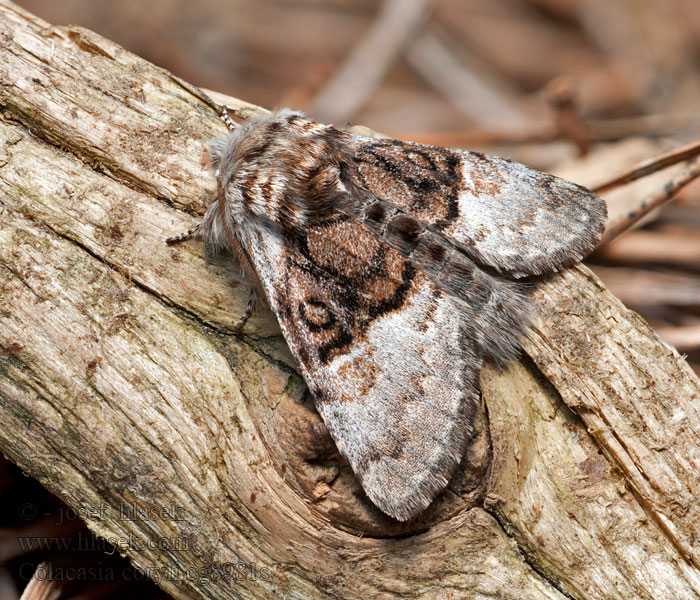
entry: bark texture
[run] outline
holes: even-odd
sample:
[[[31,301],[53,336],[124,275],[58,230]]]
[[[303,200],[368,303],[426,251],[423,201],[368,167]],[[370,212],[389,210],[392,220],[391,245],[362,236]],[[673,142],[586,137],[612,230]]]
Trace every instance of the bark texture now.
[[[309,402],[271,314],[259,312],[239,337],[232,333],[249,295],[228,256],[208,260],[198,242],[168,248],[164,238],[193,226],[214,194],[214,180],[199,165],[204,142],[225,130],[215,114],[161,70],[91,32],[77,28],[54,27],[4,1],[0,11],[0,450],[82,515],[93,530],[113,542],[175,598],[341,598],[700,599],[699,540],[700,385],[686,363],[635,314],[623,307],[582,265],[542,281],[533,294],[540,313],[525,344],[527,355],[502,373],[486,366],[481,379],[486,415],[461,471],[446,493],[417,522],[398,526],[368,505]],[[229,98],[229,106],[255,108]]]

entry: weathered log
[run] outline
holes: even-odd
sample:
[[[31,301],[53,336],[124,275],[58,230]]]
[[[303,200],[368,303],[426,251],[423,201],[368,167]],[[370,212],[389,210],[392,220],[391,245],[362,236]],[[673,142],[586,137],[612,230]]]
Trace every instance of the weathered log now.
[[[233,330],[248,300],[229,256],[208,259],[196,241],[169,248],[164,239],[193,225],[212,197],[215,181],[198,164],[205,141],[225,131],[216,114],[161,70],[87,30],[51,26],[9,3],[0,4],[0,271],[0,450],[81,514],[92,530],[108,539],[175,598],[629,598],[700,598],[699,508],[700,384],[681,357],[657,338],[643,320],[620,304],[584,266],[541,280],[533,294],[539,313],[524,346],[528,355],[502,372],[488,366],[481,375],[485,415],[460,473],[444,495],[417,521],[400,526],[373,509],[339,456],[308,399],[271,314],[258,313],[239,336]],[[228,98],[233,108],[247,105]]]

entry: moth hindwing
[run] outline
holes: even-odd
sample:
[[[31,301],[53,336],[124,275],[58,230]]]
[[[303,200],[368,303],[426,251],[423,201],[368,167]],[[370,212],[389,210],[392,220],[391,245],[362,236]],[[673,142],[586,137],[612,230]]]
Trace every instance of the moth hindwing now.
[[[600,237],[606,217],[605,203],[586,189],[505,159],[400,141],[363,138],[306,119],[302,114],[287,109],[251,120],[208,146],[218,185],[218,196],[195,231],[213,248],[231,248],[265,296],[297,361],[320,413],[340,451],[351,466],[372,502],[391,517],[404,521],[422,512],[445,486],[461,460],[479,405],[478,377],[484,357],[503,363],[517,355],[518,341],[529,320],[525,286],[517,278],[556,271],[574,263],[591,251]]]

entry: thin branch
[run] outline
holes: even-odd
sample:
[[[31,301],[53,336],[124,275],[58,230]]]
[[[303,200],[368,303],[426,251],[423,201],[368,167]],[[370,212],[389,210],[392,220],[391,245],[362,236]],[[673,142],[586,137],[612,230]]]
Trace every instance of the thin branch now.
[[[594,264],[593,269],[595,273],[603,282],[608,290],[622,301],[625,305],[642,310],[660,306],[689,307],[700,306],[700,278],[694,275],[668,270],[663,271],[624,267],[606,267]]]
[[[590,143],[586,125],[581,120],[576,102],[574,81],[569,76],[560,76],[551,81],[546,87],[545,92],[549,102],[555,112],[555,122],[557,130],[564,136],[576,144],[580,155],[586,155],[590,149]]]
[[[20,600],[56,600],[59,596],[61,590],[52,579],[48,578],[51,569],[47,563],[40,563],[34,573],[23,593]]]
[[[655,330],[665,341],[672,345],[680,352],[688,352],[696,350],[700,348],[700,322],[680,326],[664,325],[656,325]]]
[[[634,226],[649,213],[666,203],[684,187],[700,176],[700,159],[696,159],[688,164],[687,168],[679,175],[667,183],[661,191],[647,196],[641,199],[636,210],[632,210],[615,220],[610,221],[599,243],[599,248]]]
[[[464,115],[478,123],[514,127],[523,127],[531,119],[517,105],[512,99],[514,91],[485,64],[464,52],[458,57],[451,46],[443,39],[447,36],[428,30],[421,33],[407,51],[406,58],[419,75]]]
[[[595,192],[600,194],[622,185],[636,180],[647,175],[654,173],[665,168],[700,155],[700,139],[681,147],[655,157],[611,178],[608,180],[591,188]]]
[[[568,135],[553,124],[544,122],[536,122],[525,127],[504,129],[474,128],[467,131],[426,132],[410,131],[391,131],[392,137],[447,147],[468,147],[473,146],[534,144],[547,143],[570,139]],[[586,139],[589,143],[614,141],[633,136],[661,136],[676,132],[688,127],[692,120],[692,115],[674,115],[658,114],[640,117],[584,121],[587,135]]]
[[[367,34],[362,38],[330,81],[318,94],[312,107],[309,112],[320,121],[337,123],[351,118],[368,99],[377,87],[409,39],[425,20],[432,5],[432,0],[386,0],[379,16]]]

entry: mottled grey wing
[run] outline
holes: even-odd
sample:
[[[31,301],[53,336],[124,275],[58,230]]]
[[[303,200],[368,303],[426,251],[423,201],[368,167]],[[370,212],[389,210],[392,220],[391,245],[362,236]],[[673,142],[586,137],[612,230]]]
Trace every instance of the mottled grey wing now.
[[[250,230],[242,242],[260,279],[287,342],[299,362],[318,409],[340,451],[352,467],[369,498],[384,512],[401,521],[420,513],[445,486],[462,457],[466,442],[474,435],[472,424],[479,404],[477,387],[481,360],[477,353],[474,333],[459,300],[438,289],[425,275],[360,223],[343,215],[316,225],[298,237],[283,239],[271,232]]]
[[[354,157],[361,185],[381,200],[396,206],[448,237],[475,262],[515,276],[534,275],[558,270],[577,262],[594,248],[602,233],[607,215],[605,202],[583,187],[505,159],[474,153],[394,140],[357,139],[358,143]]]

